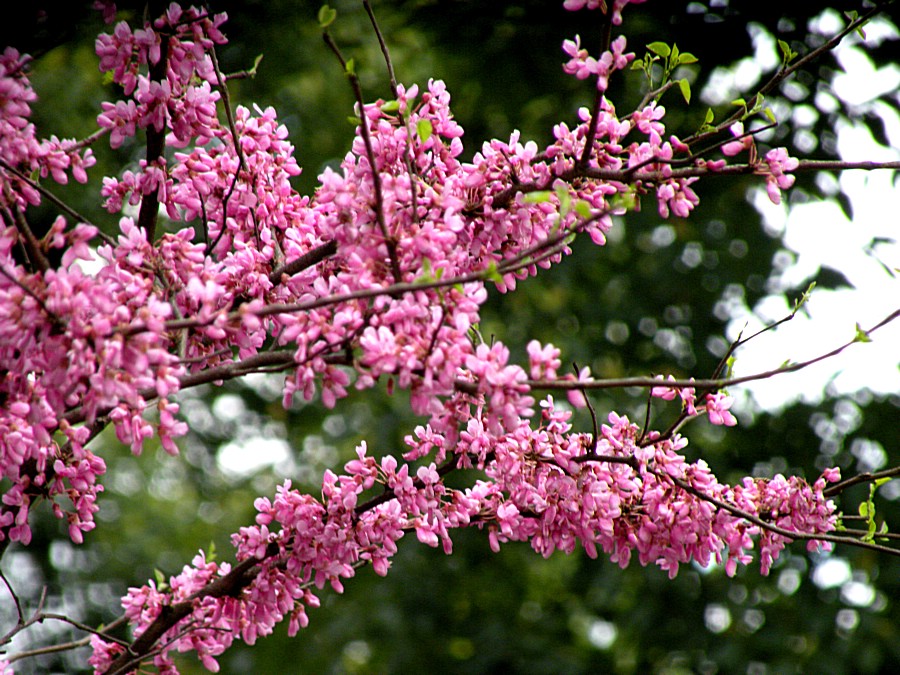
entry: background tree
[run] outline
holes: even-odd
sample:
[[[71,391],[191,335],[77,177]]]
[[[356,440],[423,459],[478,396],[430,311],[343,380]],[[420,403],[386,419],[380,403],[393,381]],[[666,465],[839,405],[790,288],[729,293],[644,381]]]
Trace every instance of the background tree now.
[[[533,672],[613,667],[623,672],[653,668],[733,669],[751,662],[819,670],[877,669],[897,659],[891,583],[894,561],[840,548],[837,557],[810,560],[795,546],[768,579],[749,569],[730,583],[720,571],[686,570],[672,583],[657,571],[610,566],[579,555],[538,560],[526,546],[508,546],[493,555],[477,532],[455,536],[455,556],[405,544],[387,580],[362,572],[341,598],[328,595],[299,642],[263,641],[252,649],[236,649],[221,661],[230,670],[275,670],[287,652],[313,672],[338,666],[363,672],[412,668],[436,662],[471,672],[507,665]],[[53,518],[34,525],[35,539],[29,549],[7,552],[3,564],[14,575],[20,597],[34,597],[45,582],[65,612],[93,625],[116,616],[123,589],[153,576],[154,567],[173,574],[212,537],[227,551],[227,534],[250,520],[252,495],[270,492],[285,474],[313,491],[323,468],[343,464],[361,439],[378,448],[397,448],[413,425],[401,394],[382,400],[357,395],[346,410],[330,413],[310,404],[284,412],[278,404],[278,376],[182,393],[182,409],[192,428],[181,459],[133,457],[108,436],[109,487],[101,514],[114,521],[92,533],[83,549],[68,544]],[[496,335],[523,358],[528,338],[555,342],[565,355],[604,378],[664,372],[691,375],[712,373],[730,339],[728,321],[776,292],[795,298],[810,282],[778,287],[785,251],[742,202],[757,178],[715,182],[690,219],[662,222],[651,207],[616,224],[619,239],[603,250],[581,245],[568,263],[527,282],[514,295],[493,298],[482,316],[482,335]],[[560,41],[579,31],[592,43],[581,15],[548,12],[543,2],[500,7],[455,2],[421,7],[411,4],[377,9],[401,81],[423,81],[432,74],[448,81],[467,139],[506,137],[513,127],[546,145],[552,123],[591,103],[592,89],[563,75],[555,58]],[[227,7],[229,44],[218,55],[225,73],[249,68],[259,44],[267,45],[259,76],[230,84],[231,99],[275,104],[301,150],[300,190],[312,190],[319,167],[335,164],[354,134],[344,120],[353,102],[351,89],[333,86],[341,71],[318,41],[315,11],[269,3],[255,7]],[[741,426],[723,436],[698,424],[691,440],[724,479],[837,464],[851,471],[881,468],[865,449],[880,438],[890,452],[897,398],[863,392],[793,407],[776,415],[746,405]],[[804,17],[790,17],[764,3],[716,10],[693,3],[666,16],[645,7],[626,15],[630,46],[637,51],[662,34],[699,57],[702,68],[688,69],[695,97],[708,90],[709,64],[732,62],[752,51],[748,25],[757,36],[776,35],[802,52],[821,41]],[[355,57],[367,100],[390,96],[364,10],[348,2],[333,29],[336,42]],[[36,64],[35,85],[39,92],[93,79],[92,46],[71,42],[50,51]],[[828,135],[842,117],[860,116],[837,99],[837,109],[816,114],[804,134],[761,140],[789,146],[794,156],[834,157],[837,147]],[[778,112],[809,106],[839,64],[829,54],[767,97]],[[81,138],[92,130],[91,114],[63,116],[52,108],[93,110],[108,93],[86,102],[42,98],[38,127]],[[249,475],[229,473],[229,456],[247,444],[276,450],[281,466]],[[640,420],[647,392],[606,389],[592,399],[596,410],[625,410]],[[670,129],[699,127],[706,106],[680,107],[671,91],[666,99]],[[831,589],[809,582],[818,569],[850,559],[855,574]],[[884,141],[897,98],[885,96],[862,120]],[[640,74],[634,73],[610,91],[623,111],[640,101]],[[818,197],[828,183],[800,173],[791,200]],[[95,223],[113,222],[96,211],[96,194],[63,194]],[[98,157],[111,165],[139,157],[145,149],[138,144]],[[840,273],[825,268],[814,275],[820,288],[844,284]],[[890,39],[866,49],[877,63],[890,59]],[[292,26],[310,47],[302,51],[283,36],[286,26]],[[867,494],[864,485],[841,506],[849,514]],[[720,93],[714,112],[717,121],[734,110]],[[57,212],[45,203],[45,228]],[[890,499],[878,510],[892,516]],[[821,649],[837,633],[833,649]]]

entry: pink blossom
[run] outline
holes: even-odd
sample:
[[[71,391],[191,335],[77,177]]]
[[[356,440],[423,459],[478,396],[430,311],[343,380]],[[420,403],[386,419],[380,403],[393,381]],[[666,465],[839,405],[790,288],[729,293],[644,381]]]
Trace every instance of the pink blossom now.
[[[730,132],[738,139],[733,141],[729,142],[722,146],[722,153],[727,156],[734,156],[745,150],[752,148],[754,144],[752,135],[744,135],[744,128],[742,122],[736,122],[730,126]]]
[[[736,418],[729,410],[733,403],[733,399],[722,392],[718,392],[714,394],[707,394],[705,408],[710,422],[715,425],[735,426],[737,422]]]

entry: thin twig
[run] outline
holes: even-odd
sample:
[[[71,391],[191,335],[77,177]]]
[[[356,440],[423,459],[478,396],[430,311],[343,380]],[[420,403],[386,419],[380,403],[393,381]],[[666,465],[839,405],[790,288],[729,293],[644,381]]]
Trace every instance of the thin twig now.
[[[238,165],[228,190],[222,200],[221,206],[222,210],[220,231],[212,244],[207,250],[207,254],[211,255],[227,230],[227,209],[228,203],[235,189],[245,165],[241,144],[238,136],[227,85],[218,63],[215,48],[211,47],[209,52],[217,79],[218,87],[221,93],[233,146],[238,160]]]
[[[576,169],[583,169],[588,167],[599,122],[600,115],[604,98],[603,92],[598,88],[596,91],[590,119],[582,153],[576,164]],[[603,25],[601,31],[601,46],[600,50],[601,54],[609,50],[611,39],[612,20],[610,15],[604,15]]]
[[[757,373],[738,377],[710,379],[664,380],[658,378],[640,377],[574,381],[568,380],[526,380],[526,384],[533,389],[564,391],[582,389],[603,389],[637,387],[642,388],[664,386],[678,389],[686,387],[719,389],[749,382],[770,378],[774,376],[798,371],[837,355],[859,341],[855,338],[828,352],[804,361]],[[896,310],[864,333],[869,334],[900,317],[900,310]]]
[[[662,471],[650,470],[656,475],[665,480],[669,480],[682,489],[716,507],[772,533],[792,540],[825,541],[834,543],[851,545],[900,557],[900,550],[877,544],[843,537],[828,533],[804,533],[792,531],[770,523],[755,515],[705,493],[699,490],[686,481],[670,475]]]
[[[873,482],[885,478],[892,478],[900,475],[900,466],[877,472],[868,472],[860,474],[839,482],[826,488],[823,492],[824,496],[831,497],[840,494],[845,490],[853,486],[863,483]]]
[[[353,91],[359,110],[360,128],[372,177],[375,202],[374,206],[377,224],[384,240],[387,250],[392,273],[395,282],[402,282],[402,274],[397,256],[396,245],[396,240],[390,233],[385,219],[383,192],[380,175],[372,143],[368,120],[366,116],[364,99],[358,77],[352,70],[347,68],[347,63],[334,40],[328,32],[324,30],[322,38],[338,59],[347,77]]]
[[[684,139],[684,142],[690,145],[710,136],[717,134],[743,118],[746,110],[752,110],[764,95],[773,89],[799,69],[804,67],[827,52],[837,47],[844,38],[859,29],[872,18],[883,10],[887,3],[879,3],[861,15],[827,41],[790,65],[784,64],[749,100],[746,105],[715,126],[713,130],[699,133]]]
[[[39,183],[30,179],[29,177],[8,164],[5,160],[0,159],[0,165],[5,169],[14,175],[20,180],[39,192],[77,223],[84,223],[89,225],[93,225],[93,223]],[[102,237],[106,243],[115,244],[115,240],[101,232],[98,227],[98,236]]]

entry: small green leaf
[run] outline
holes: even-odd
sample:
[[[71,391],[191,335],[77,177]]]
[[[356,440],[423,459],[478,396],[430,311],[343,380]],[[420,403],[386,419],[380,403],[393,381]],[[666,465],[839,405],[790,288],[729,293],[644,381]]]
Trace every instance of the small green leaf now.
[[[851,23],[855,22],[858,18],[858,12],[854,10],[855,11],[847,11],[843,13],[847,19]],[[863,29],[861,24],[856,30],[856,31],[864,41],[866,38],[865,32]]]
[[[416,283],[422,283],[424,284],[431,283],[435,280],[431,261],[429,258],[425,257],[422,262],[422,273],[415,279]]]
[[[252,77],[255,77],[257,73],[257,70],[261,62],[265,55],[261,53],[255,58],[253,66],[246,72]]]
[[[351,58],[346,61],[345,67],[345,73],[349,76],[355,76],[355,59]]]
[[[496,262],[492,261],[484,272],[486,280],[492,281],[496,283],[503,283],[503,278],[497,268]]]
[[[679,63],[679,57],[680,53],[677,47],[677,44],[673,44],[672,49],[670,55],[670,63],[673,67]]]
[[[867,543],[873,542],[875,538],[874,534],[875,534],[875,523],[870,523],[868,527],[868,532],[860,540]]]
[[[559,202],[559,211],[562,215],[568,213],[571,207],[571,196],[567,187],[561,185],[555,188],[555,193]]]
[[[726,360],[726,365],[725,370],[728,374],[732,373],[734,365],[736,361],[736,356],[732,354]]]
[[[803,293],[800,298],[795,301],[794,305],[794,309],[793,313],[795,313],[809,301],[812,293],[816,286],[816,282],[812,281]]]
[[[399,102],[396,100],[389,101],[385,101],[380,108],[382,112],[387,113],[397,112],[399,109]]]
[[[886,477],[878,479],[874,480],[874,485],[876,489],[889,482],[894,478],[891,477]]]
[[[690,53],[685,52],[680,55],[678,61],[678,65],[684,65],[696,63],[700,60],[697,57]]]
[[[653,42],[647,45],[647,49],[656,54],[662,57],[668,57],[671,53],[671,49],[666,43],[657,41],[658,42]]]
[[[705,122],[703,122],[707,125],[711,125],[715,118],[713,109],[712,108],[708,108],[705,118]]]
[[[208,562],[212,562],[216,560],[217,556],[215,542],[211,541],[208,547],[208,549],[205,557]]]
[[[356,116],[349,116],[346,118],[349,123],[355,126],[360,124],[360,118]]]
[[[433,132],[433,126],[430,120],[426,119],[420,119],[417,123],[416,127],[418,136],[422,143],[425,143],[431,136]]]
[[[544,203],[550,200],[552,192],[545,190],[527,193],[522,200],[527,204],[531,204]]]
[[[682,95],[686,103],[690,104],[691,94],[690,84],[687,79],[683,78],[677,81]]]
[[[859,323],[856,323],[856,334],[852,342],[866,343],[872,341],[867,332],[861,327]]]
[[[574,206],[574,210],[582,219],[587,219],[593,216],[590,204],[584,200],[579,199],[575,202]]]
[[[763,105],[765,100],[764,96],[760,93],[755,96],[753,108],[750,110],[751,114],[756,113],[763,109]]]
[[[864,518],[869,518],[870,512],[869,508],[870,506],[869,502],[862,502],[859,506],[858,511],[860,516]]]
[[[773,111],[768,107],[766,107],[763,112],[767,119],[774,124],[778,122]]]
[[[739,98],[732,101],[731,102],[732,105],[746,108],[746,102],[743,98]]]
[[[788,64],[796,55],[791,48],[789,44],[785,41],[779,39],[777,42],[780,50],[782,54],[783,62]]]
[[[320,28],[325,29],[333,23],[337,15],[337,11],[326,4],[321,7],[318,12],[318,21]]]
[[[631,63],[630,70],[644,70],[645,68],[644,62],[635,60]],[[112,82],[112,73],[110,70],[109,78],[109,82]]]

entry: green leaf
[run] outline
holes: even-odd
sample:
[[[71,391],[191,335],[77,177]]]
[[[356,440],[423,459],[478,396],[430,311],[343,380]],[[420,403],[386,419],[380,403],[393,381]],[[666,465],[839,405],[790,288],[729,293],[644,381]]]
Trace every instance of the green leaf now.
[[[399,109],[399,102],[396,100],[389,101],[385,101],[380,108],[382,112],[387,113],[397,112]]]
[[[253,66],[246,72],[252,77],[256,76],[259,65],[264,57],[264,54],[261,53],[255,58]]]
[[[686,103],[690,104],[691,94],[690,84],[687,79],[683,78],[677,81],[682,95]]]
[[[422,143],[425,143],[432,136],[433,130],[433,126],[430,120],[426,119],[420,119],[416,126],[417,134]]]
[[[871,541],[874,539],[874,535],[876,531],[877,527],[874,519],[868,522],[868,526],[867,528],[868,532],[866,536],[866,540]]]
[[[575,202],[574,206],[574,210],[582,219],[587,219],[593,216],[590,204],[584,200],[579,199]]]
[[[484,272],[486,280],[492,281],[496,283],[503,283],[503,278],[497,268],[496,262],[492,261]]]
[[[894,478],[891,477],[886,477],[878,479],[874,480],[874,485],[876,489],[889,482]]]
[[[545,190],[527,193],[522,200],[528,204],[544,203],[550,200],[552,192]]]
[[[433,282],[435,280],[431,261],[429,258],[425,257],[422,262],[422,272],[415,280],[416,283],[421,283],[425,284]]]
[[[555,188],[555,193],[559,202],[559,211],[562,215],[568,213],[571,207],[571,196],[567,187],[561,185]]]
[[[844,15],[848,20],[851,23],[855,22],[858,18],[858,12],[854,10],[855,11],[848,11],[844,12]],[[864,41],[866,39],[866,35],[861,24],[856,30],[856,31]]]
[[[773,111],[768,107],[766,107],[763,112],[767,119],[774,124],[778,122]]]
[[[678,61],[678,65],[684,65],[696,63],[700,60],[697,57],[690,53],[685,52],[685,53],[680,54]]]
[[[860,516],[864,518],[869,518],[870,514],[870,502],[862,502],[859,506],[858,511]]]
[[[320,28],[325,29],[333,23],[337,15],[337,11],[326,4],[321,7],[318,12],[318,21]]]
[[[778,39],[778,46],[782,54],[783,61],[786,65],[788,63],[796,57],[796,53],[792,50],[789,44],[786,41]]]
[[[663,57],[668,57],[671,53],[671,49],[665,42],[653,42],[647,45],[647,49],[656,54]]]
[[[756,113],[763,109],[764,100],[765,100],[764,96],[760,93],[755,96],[754,103],[753,107],[750,112],[752,113]]]
[[[867,332],[861,327],[859,323],[856,323],[856,334],[852,342],[866,343],[872,341]]]
[[[673,67],[679,63],[679,57],[680,53],[677,47],[677,44],[673,44],[670,56],[670,63],[672,67]]]
[[[360,118],[356,116],[349,116],[346,118],[349,123],[355,126],[360,124]]]
[[[705,118],[705,120],[704,124],[709,125],[711,125],[715,118],[713,109],[712,108],[708,108]]]
[[[733,367],[736,361],[736,356],[732,354],[726,359],[725,372],[727,376],[730,376],[733,371]]]
[[[816,282],[812,281],[803,293],[800,298],[795,301],[793,313],[795,313],[809,301],[812,293],[816,286]]]
[[[346,61],[345,67],[345,73],[349,76],[355,76],[355,59],[351,58]]]
[[[731,102],[732,105],[746,108],[746,102],[743,98],[739,98],[732,101]]]

